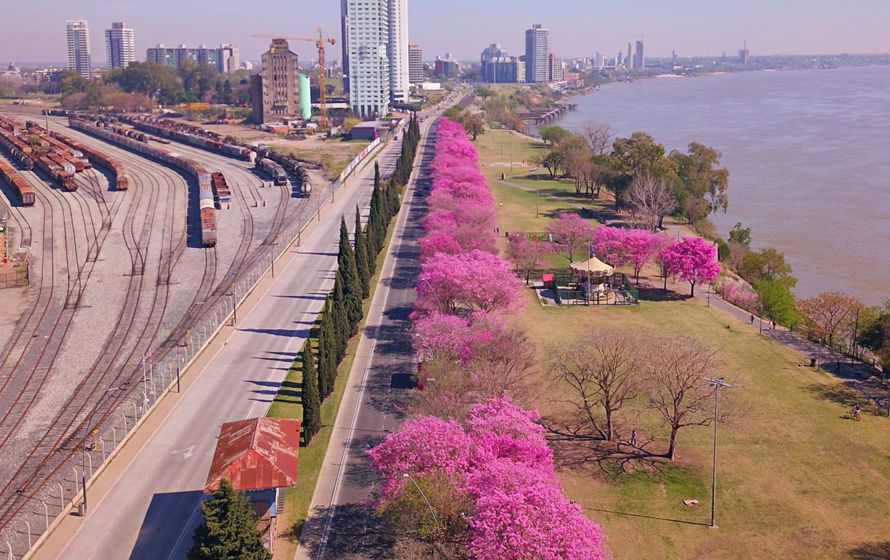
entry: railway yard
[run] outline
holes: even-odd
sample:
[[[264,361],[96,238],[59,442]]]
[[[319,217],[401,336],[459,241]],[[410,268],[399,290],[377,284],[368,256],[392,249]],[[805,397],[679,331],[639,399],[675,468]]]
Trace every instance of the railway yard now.
[[[177,371],[199,350],[283,247],[315,213],[330,186],[320,190],[321,176],[290,161],[282,166],[289,180],[282,184],[254,164],[251,151],[224,153],[215,145],[200,147],[150,133],[139,135],[129,124],[40,116],[0,115],[0,195],[0,217],[6,215],[9,254],[29,267],[29,286],[0,290],[0,446],[0,541],[27,543],[36,538],[82,487],[81,477],[92,474],[153,402],[174,382]]]

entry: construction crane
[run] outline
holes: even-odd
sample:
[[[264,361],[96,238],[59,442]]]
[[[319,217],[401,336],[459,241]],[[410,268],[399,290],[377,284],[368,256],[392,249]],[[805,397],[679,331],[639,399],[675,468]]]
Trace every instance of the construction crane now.
[[[325,76],[325,42],[333,46],[337,43],[335,38],[324,38],[322,28],[318,27],[316,30],[318,34],[317,38],[281,35],[258,34],[254,34],[254,38],[280,39],[310,42],[314,42],[318,51],[318,77],[317,82],[319,89],[320,125],[321,130],[327,130],[326,99]]]

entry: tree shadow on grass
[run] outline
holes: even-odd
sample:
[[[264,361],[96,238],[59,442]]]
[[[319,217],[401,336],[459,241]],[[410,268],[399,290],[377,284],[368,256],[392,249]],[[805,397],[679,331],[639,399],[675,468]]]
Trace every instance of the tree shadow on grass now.
[[[841,385],[810,384],[803,389],[817,397],[843,406],[848,412],[854,406],[858,404],[862,408],[863,412],[871,411],[872,413],[878,412],[873,402],[863,397],[862,394],[848,387]],[[848,413],[842,418],[851,419]]]
[[[890,541],[886,542],[865,544],[849,551],[851,560],[886,560],[890,559]]]
[[[645,285],[637,286],[640,301],[652,301],[656,302],[675,301],[684,301],[692,298],[692,296],[668,290],[666,291],[659,287],[654,287]]]

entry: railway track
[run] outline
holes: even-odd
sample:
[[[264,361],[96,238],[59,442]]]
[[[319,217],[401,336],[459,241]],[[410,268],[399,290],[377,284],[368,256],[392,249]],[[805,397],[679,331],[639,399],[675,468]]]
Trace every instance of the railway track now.
[[[166,313],[169,290],[163,286],[169,285],[173,269],[184,253],[187,233],[185,229],[174,241],[173,228],[164,224],[162,231],[172,232],[161,236],[167,248],[160,257],[156,285],[149,315],[137,335],[134,310],[128,329],[114,328],[114,332],[125,332],[121,339],[148,340],[147,348],[159,342],[158,351],[161,360],[176,349],[176,341],[199,321],[204,311],[219,303],[243,271],[251,269],[260,259],[268,257],[264,246],[271,244],[282,231],[289,218],[298,214],[307,201],[288,212],[289,190],[281,187],[279,204],[268,232],[257,247],[251,251],[255,235],[255,220],[243,194],[239,197],[242,213],[242,234],[231,265],[219,283],[215,281],[218,274],[216,249],[204,251],[204,272],[200,285],[207,289],[196,292],[192,301],[170,337],[160,336],[162,321]],[[133,344],[128,356],[114,368],[115,361],[123,351],[123,344],[106,342],[106,348],[119,346],[119,352],[112,358],[101,358],[91,369],[87,379],[99,378],[88,387],[79,388],[59,413],[52,425],[69,427],[59,433],[59,427],[48,433],[34,447],[32,456],[43,455],[47,458],[24,466],[0,491],[0,499],[8,496],[11,489],[23,489],[26,494],[35,494],[59,476],[64,465],[71,463],[72,456],[83,441],[81,436],[88,403],[94,402],[98,420],[92,425],[103,426],[112,414],[138,391],[139,359],[134,371],[132,358],[139,355],[139,345]],[[141,242],[154,228],[146,222],[138,239],[130,222],[131,260],[134,271],[141,263],[144,276],[149,244]],[[13,498],[12,506],[0,515],[0,531],[7,527],[28,503],[27,497]],[[102,386],[127,386],[127,390],[106,399]],[[110,224],[113,218],[102,196],[99,215]],[[176,204],[169,204],[169,224],[174,225]],[[27,477],[20,476],[25,470],[34,473]],[[234,182],[236,191],[241,189],[240,182]],[[144,279],[138,279],[139,293]],[[137,187],[139,191],[146,192],[146,187]],[[139,170],[139,166],[130,162],[134,169]],[[90,196],[98,201],[93,190]],[[244,168],[241,173],[252,175]],[[104,203],[106,209],[103,215],[101,208]],[[253,183],[247,182],[249,192]],[[92,228],[95,236],[96,230],[94,222]],[[109,378],[113,370],[118,373]],[[50,451],[38,454],[39,450]],[[97,245],[96,257],[100,249]]]

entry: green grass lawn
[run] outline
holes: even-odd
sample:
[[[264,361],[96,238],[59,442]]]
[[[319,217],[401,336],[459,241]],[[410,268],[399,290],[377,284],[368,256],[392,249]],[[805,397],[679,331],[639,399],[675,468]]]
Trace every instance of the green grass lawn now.
[[[734,385],[720,396],[727,420],[720,424],[718,510],[718,530],[708,529],[710,510],[712,427],[689,427],[680,432],[676,461],[657,466],[633,464],[625,473],[612,464],[583,460],[569,463],[564,452],[556,457],[567,494],[585,508],[585,513],[602,526],[615,559],[753,559],[757,558],[866,559],[890,558],[890,419],[867,413],[859,423],[845,417],[854,395],[832,375],[798,365],[806,358],[758,334],[757,330],[698,300],[644,301],[636,307],[541,307],[529,292],[524,310],[512,319],[538,344],[540,366],[538,400],[531,404],[546,414],[557,410],[565,388],[553,380],[548,366],[548,349],[568,338],[601,329],[688,336],[718,351],[720,365],[714,372]],[[531,180],[509,175],[506,182],[499,181],[502,170],[490,164],[501,161],[501,143],[516,141],[515,153],[534,154],[536,144],[516,136],[504,141],[501,131],[487,131],[477,142],[481,163],[497,201],[501,230],[543,231],[552,214],[571,210],[578,202],[558,191],[575,191],[572,184],[540,181],[552,196],[539,198],[540,212],[536,215],[536,195],[526,188]],[[641,397],[619,420],[622,435],[635,428],[661,450],[667,434]],[[698,498],[698,507],[683,506],[683,499]]]
[[[691,523],[708,523],[709,515],[712,428],[692,427],[681,431],[677,459],[661,472],[647,468],[621,475],[592,462],[560,469],[568,495],[584,507],[589,517],[603,526],[616,559],[659,558],[691,559],[780,558],[855,558],[850,551],[890,540],[887,526],[890,510],[890,419],[868,414],[859,423],[846,419],[848,390],[832,376],[797,365],[804,357],[758,334],[757,330],[698,300],[641,303],[638,307],[586,307],[542,308],[530,297],[525,309],[515,320],[544,348],[565,338],[596,329],[617,329],[680,335],[694,338],[718,350],[722,366],[713,374],[726,377],[734,386],[722,395],[728,421],[720,426],[718,531]],[[622,434],[635,428],[662,447],[666,436],[642,401],[622,420]],[[559,395],[546,373],[540,377],[548,395]],[[684,498],[698,498],[702,505],[690,509],[681,503]],[[547,400],[537,403],[544,413],[557,405]]]
[[[296,486],[284,490],[285,507],[279,521],[279,538],[276,543],[275,558],[293,559],[303,524],[306,518],[326,451],[331,437],[335,420],[347,383],[348,377],[354,361],[360,335],[355,335],[349,342],[345,358],[338,368],[338,373],[333,393],[323,402],[321,410],[322,428],[315,436],[309,445],[300,448]],[[295,360],[268,412],[267,417],[302,419],[302,408],[297,397],[302,380],[300,362]],[[377,259],[376,273],[371,282],[372,287],[377,285],[387,250],[383,249]],[[317,322],[312,329],[309,340],[317,354]],[[389,226],[385,247],[389,245],[394,228],[395,218]],[[367,316],[371,300],[370,296],[363,303],[364,314]],[[364,319],[358,328],[361,334],[365,324]]]

